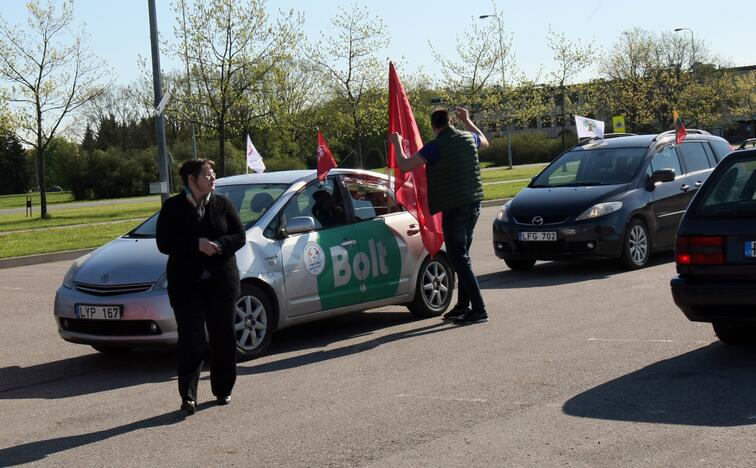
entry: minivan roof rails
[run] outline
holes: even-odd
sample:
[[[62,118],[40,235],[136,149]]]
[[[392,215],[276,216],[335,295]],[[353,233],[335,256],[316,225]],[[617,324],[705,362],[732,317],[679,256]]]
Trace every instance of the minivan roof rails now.
[[[581,146],[588,143],[604,139],[609,139],[622,137],[629,136],[638,136],[634,133],[604,133],[603,138],[595,137],[589,137],[579,141],[576,146]]]
[[[686,133],[690,134],[711,135],[708,131],[697,129],[686,129]],[[657,141],[661,137],[670,135],[674,135],[676,131],[674,130],[669,130],[659,134],[655,137],[653,141]]]

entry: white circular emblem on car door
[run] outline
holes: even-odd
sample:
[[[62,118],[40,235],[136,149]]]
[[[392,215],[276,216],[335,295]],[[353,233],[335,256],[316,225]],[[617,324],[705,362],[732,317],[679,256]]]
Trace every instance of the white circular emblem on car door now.
[[[323,249],[316,243],[310,242],[305,245],[303,259],[305,267],[308,273],[316,276],[322,273],[325,267],[325,255]]]

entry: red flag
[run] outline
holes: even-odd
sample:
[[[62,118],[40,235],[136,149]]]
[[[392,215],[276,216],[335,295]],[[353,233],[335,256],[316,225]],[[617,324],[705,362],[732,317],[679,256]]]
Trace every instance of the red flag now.
[[[338,166],[329,147],[324,137],[318,128],[318,138],[317,161],[317,176],[320,181],[324,181],[329,170]]]
[[[409,172],[403,174],[396,166],[396,158],[393,145],[388,145],[388,166],[395,169],[395,180],[394,189],[398,200],[418,221],[423,243],[426,249],[431,255],[435,255],[440,249],[443,242],[442,221],[441,212],[431,216],[428,206],[427,185],[425,166],[420,166]],[[411,106],[397,74],[394,65],[389,63],[389,118],[388,129],[389,135],[397,131],[402,135],[404,152],[406,156],[414,155],[422,146],[422,140],[416,124]]]
[[[675,128],[676,143],[681,144],[686,136],[687,132],[682,120],[677,111],[673,111],[673,117]]]

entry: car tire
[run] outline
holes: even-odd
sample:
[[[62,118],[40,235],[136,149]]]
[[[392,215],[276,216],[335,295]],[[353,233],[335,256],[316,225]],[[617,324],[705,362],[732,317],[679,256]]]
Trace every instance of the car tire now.
[[[750,344],[756,342],[756,327],[738,324],[715,322],[712,324],[714,332],[721,342],[728,345],[735,345]]]
[[[445,256],[441,255],[425,258],[419,270],[414,301],[408,305],[409,311],[415,316],[421,318],[436,317],[445,312],[451,302],[455,279],[454,272]]]
[[[91,345],[95,350],[101,353],[108,355],[120,355],[125,354],[130,352],[134,348],[127,346],[103,345]]]
[[[532,268],[537,261],[533,259],[504,259],[506,265],[512,270],[519,271],[523,271],[528,270]]]
[[[649,260],[651,253],[651,240],[648,229],[643,221],[637,218],[633,218],[630,222],[626,230],[623,240],[623,247],[622,254],[620,258],[621,264],[626,268],[632,270],[640,269],[646,266]]]
[[[265,292],[258,286],[251,284],[241,284],[241,294],[235,305],[234,327],[238,361],[244,361],[256,358],[264,354],[270,344],[277,319],[277,311]]]

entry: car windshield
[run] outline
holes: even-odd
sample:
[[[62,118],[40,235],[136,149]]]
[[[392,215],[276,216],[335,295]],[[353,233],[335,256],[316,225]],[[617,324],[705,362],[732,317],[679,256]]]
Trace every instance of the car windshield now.
[[[530,188],[547,187],[588,186],[624,184],[630,182],[637,172],[646,152],[646,148],[642,147],[632,148],[599,148],[591,149],[577,148],[564,154],[535,178],[531,184]]]
[[[239,214],[241,220],[246,229],[252,226],[287,188],[288,184],[249,184],[218,187],[215,193],[226,197],[231,201]],[[156,234],[156,228],[158,213],[156,213],[122,237],[129,238],[154,238]]]
[[[224,196],[228,198],[236,208],[243,225],[248,228],[255,224],[257,221],[286,190],[290,186],[287,184],[247,184],[243,185],[228,185],[216,187],[216,193]]]
[[[749,217],[756,217],[756,160],[741,160],[730,164],[719,171],[706,183],[699,197],[697,197],[694,209],[695,214],[706,216]]]

